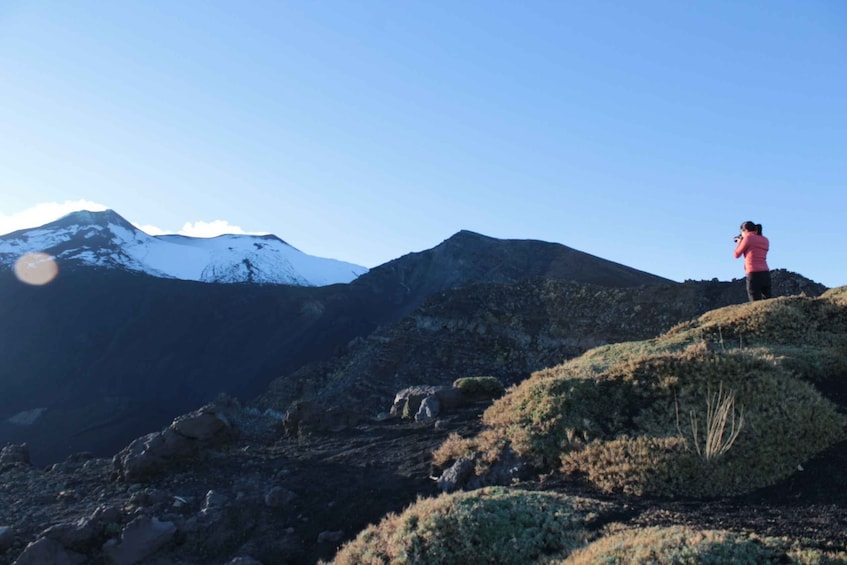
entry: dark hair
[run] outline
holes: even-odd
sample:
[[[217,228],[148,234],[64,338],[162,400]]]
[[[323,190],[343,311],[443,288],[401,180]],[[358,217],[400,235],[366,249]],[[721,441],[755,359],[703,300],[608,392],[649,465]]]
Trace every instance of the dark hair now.
[[[756,224],[751,221],[747,221],[742,223],[740,229],[749,231],[750,232],[754,232],[759,235],[762,235],[762,224]]]

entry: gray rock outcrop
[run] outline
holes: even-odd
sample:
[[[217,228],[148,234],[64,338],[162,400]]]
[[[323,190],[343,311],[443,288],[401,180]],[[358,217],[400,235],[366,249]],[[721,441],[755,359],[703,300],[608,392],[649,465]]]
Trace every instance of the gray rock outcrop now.
[[[113,458],[113,464],[119,478],[129,482],[139,482],[165,470],[170,463],[200,456],[203,449],[225,443],[234,437],[235,431],[224,411],[213,405],[208,405],[200,409],[175,419],[170,426],[161,432],[148,434],[133,441]]]
[[[415,419],[425,399],[432,397],[438,401],[438,411],[430,417],[436,417],[440,411],[445,411],[457,408],[466,402],[466,398],[460,390],[448,385],[419,385],[406,388],[396,394],[390,411],[390,416],[397,417]],[[429,406],[431,410],[434,406],[430,400]]]

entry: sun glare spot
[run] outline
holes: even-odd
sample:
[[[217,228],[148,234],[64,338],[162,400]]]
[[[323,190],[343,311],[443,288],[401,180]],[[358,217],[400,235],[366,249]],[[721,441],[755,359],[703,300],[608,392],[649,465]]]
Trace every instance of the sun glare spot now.
[[[20,257],[16,262],[14,268],[15,273],[19,280],[30,285],[45,285],[52,281],[58,274],[58,266],[54,258],[47,254],[39,252],[31,252]]]

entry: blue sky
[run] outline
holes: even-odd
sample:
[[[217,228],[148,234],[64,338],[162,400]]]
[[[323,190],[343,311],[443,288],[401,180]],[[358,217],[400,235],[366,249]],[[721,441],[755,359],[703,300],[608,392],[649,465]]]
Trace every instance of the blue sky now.
[[[675,280],[743,277],[742,262],[732,258],[732,238],[743,220],[760,222],[771,241],[770,267],[790,269],[829,286],[847,285],[847,189],[847,3],[840,0],[768,1],[393,1],[6,1],[0,2],[0,232],[39,224],[78,204],[110,207],[137,225],[169,232],[219,225],[226,231],[274,233],[304,252],[372,267],[411,252],[432,248],[463,228],[494,237],[551,241]]]

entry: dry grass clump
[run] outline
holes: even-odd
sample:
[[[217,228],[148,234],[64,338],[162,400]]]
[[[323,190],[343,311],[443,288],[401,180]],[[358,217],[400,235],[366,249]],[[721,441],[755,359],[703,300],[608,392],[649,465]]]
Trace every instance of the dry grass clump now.
[[[830,563],[845,563],[842,555],[827,554],[818,550],[786,547],[784,543],[775,539],[757,537],[717,530],[696,530],[686,527],[675,526],[671,527],[654,527],[635,530],[625,530],[598,540],[557,562],[558,565],[625,565],[635,563],[687,565],[739,563],[762,564],[801,564],[806,565]]]
[[[379,524],[370,526],[339,550],[332,563],[339,565],[406,564],[422,565],[433,564],[444,565],[474,563],[490,563],[523,565],[543,559],[560,558],[584,544],[588,537],[584,523],[596,516],[595,512],[602,509],[599,503],[549,492],[534,492],[494,487],[432,498],[420,499],[400,514],[389,514]]]
[[[847,306],[847,286],[843,286],[834,288],[827,291],[820,297],[823,299],[828,300],[833,303],[842,306]]]
[[[483,475],[498,461],[504,456],[509,445],[507,439],[493,430],[487,429],[475,436],[464,438],[455,433],[450,434],[445,440],[433,453],[433,467],[442,470],[461,458],[466,457],[475,461],[475,471],[478,476]]]

